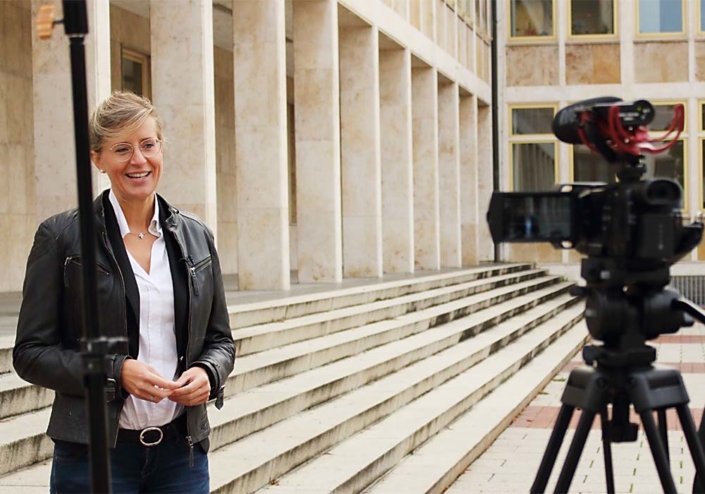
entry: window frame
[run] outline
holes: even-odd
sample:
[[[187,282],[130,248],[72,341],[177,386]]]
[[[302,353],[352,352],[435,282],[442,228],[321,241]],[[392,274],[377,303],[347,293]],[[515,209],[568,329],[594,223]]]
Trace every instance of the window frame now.
[[[530,43],[534,44],[553,43],[557,41],[557,27],[558,22],[557,11],[557,2],[561,0],[551,0],[552,8],[553,32],[551,36],[513,36],[511,26],[512,2],[517,0],[506,0],[507,18],[509,21],[509,25],[507,31],[507,41],[511,43]]]
[[[124,47],[121,47],[120,60],[120,82],[121,90],[123,90],[124,76],[124,71],[123,60],[126,59],[136,63],[140,63],[142,66],[142,85],[143,95],[149,99],[151,99],[151,68],[149,55],[140,52],[135,50]]]
[[[686,14],[687,5],[683,0],[679,0],[681,4],[681,26],[682,30],[679,32],[653,33],[642,33],[640,30],[640,10],[639,6],[640,0],[634,0],[635,18],[635,40],[652,40],[675,39],[680,39],[687,38],[687,12]]]
[[[572,0],[567,0],[567,40],[574,41],[580,41],[607,40],[611,41],[619,39],[619,21],[617,4],[619,0],[613,0],[613,22],[614,32],[611,34],[572,34]]]
[[[569,149],[569,183],[576,183],[575,176],[575,160],[574,162],[575,147],[578,145],[572,144],[566,144]],[[603,161],[605,159],[601,155],[597,154],[595,155],[600,157]],[[585,144],[580,144],[583,145]],[[606,160],[605,161],[607,164]]]
[[[689,132],[688,123],[688,100],[656,100],[651,102],[655,109],[659,106],[672,105],[682,104],[684,107],[684,128],[681,135],[687,137]],[[663,131],[652,130],[650,127],[649,132],[651,135],[660,136],[664,135],[667,132]]]
[[[507,104],[508,112],[508,167],[509,191],[515,191],[514,180],[514,144],[553,144],[554,150],[554,184],[559,183],[560,172],[558,139],[553,133],[537,134],[513,134],[513,111],[524,109],[544,109],[549,108],[553,110],[554,117],[558,110],[558,103],[532,103],[528,104]]]

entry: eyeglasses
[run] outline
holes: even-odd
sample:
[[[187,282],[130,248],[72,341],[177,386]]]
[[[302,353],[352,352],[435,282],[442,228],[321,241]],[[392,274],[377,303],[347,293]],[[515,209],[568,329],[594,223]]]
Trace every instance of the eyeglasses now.
[[[108,149],[116,161],[121,162],[126,162],[130,160],[133,154],[134,150],[133,146],[128,143],[117,143]],[[146,158],[153,158],[160,152],[162,141],[159,139],[153,138],[149,138],[142,141],[139,146],[141,154]]]

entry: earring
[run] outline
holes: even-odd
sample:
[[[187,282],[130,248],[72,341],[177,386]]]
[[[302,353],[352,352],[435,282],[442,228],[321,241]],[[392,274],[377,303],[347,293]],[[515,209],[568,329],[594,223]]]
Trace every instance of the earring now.
[[[104,173],[106,173],[104,169],[100,169],[100,173],[106,174]]]

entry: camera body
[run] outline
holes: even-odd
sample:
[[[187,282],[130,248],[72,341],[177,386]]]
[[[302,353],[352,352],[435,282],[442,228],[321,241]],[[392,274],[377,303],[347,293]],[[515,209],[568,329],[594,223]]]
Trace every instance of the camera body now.
[[[492,238],[497,243],[549,242],[558,248],[571,248],[590,257],[604,257],[623,258],[627,263],[660,260],[670,265],[692,249],[699,242],[702,228],[691,225],[684,225],[680,210],[682,203],[682,188],[673,180],[661,178],[653,180],[610,184],[580,183],[561,185],[558,191],[493,193],[487,218]]]

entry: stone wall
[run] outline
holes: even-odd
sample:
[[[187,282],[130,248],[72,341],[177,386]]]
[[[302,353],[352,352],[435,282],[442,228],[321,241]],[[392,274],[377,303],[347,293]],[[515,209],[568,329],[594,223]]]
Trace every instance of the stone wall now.
[[[34,179],[34,139],[32,101],[33,97],[32,78],[31,3],[21,0],[2,0],[0,4],[0,177],[0,249],[3,253],[4,265],[0,279],[0,292],[21,290],[27,257],[37,224]]]

